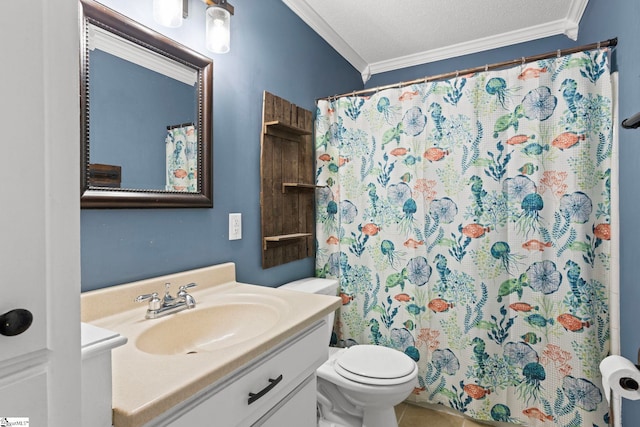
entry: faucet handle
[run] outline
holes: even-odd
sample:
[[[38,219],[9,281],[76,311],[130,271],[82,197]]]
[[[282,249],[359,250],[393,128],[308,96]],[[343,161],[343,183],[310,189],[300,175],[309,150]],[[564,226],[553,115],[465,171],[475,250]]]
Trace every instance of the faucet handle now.
[[[192,288],[197,286],[197,284],[195,283],[188,283],[190,284],[180,286],[179,288],[179,292],[185,292],[187,289]]]
[[[188,293],[187,289],[197,286],[197,284],[195,283],[189,283],[189,284],[181,286],[180,287],[177,296],[179,298],[183,298],[188,309],[189,308],[194,308],[196,304],[194,297],[189,294]]]
[[[140,303],[139,302],[149,301],[149,309],[151,310],[155,310],[159,309],[161,304],[161,300],[160,300],[157,292],[153,292],[155,293],[139,295],[134,300],[134,302]]]

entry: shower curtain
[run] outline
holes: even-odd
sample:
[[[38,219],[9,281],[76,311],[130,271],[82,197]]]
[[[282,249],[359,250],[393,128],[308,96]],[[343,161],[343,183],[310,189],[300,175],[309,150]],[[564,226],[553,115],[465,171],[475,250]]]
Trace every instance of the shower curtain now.
[[[317,276],[339,278],[342,304],[336,326],[338,346],[371,343],[399,349],[414,359],[419,367],[418,385],[411,400],[443,404],[476,419],[533,425],[606,426],[609,418],[598,366],[609,350],[609,309],[611,216],[612,91],[608,50],[599,49],[520,65],[512,68],[377,92],[369,97],[351,96],[318,101],[315,128],[317,184],[325,186],[317,191]]]
[[[198,166],[197,152],[197,131],[194,125],[185,125],[187,126],[172,127],[168,129],[165,141],[166,147],[166,191],[198,192],[197,182]]]

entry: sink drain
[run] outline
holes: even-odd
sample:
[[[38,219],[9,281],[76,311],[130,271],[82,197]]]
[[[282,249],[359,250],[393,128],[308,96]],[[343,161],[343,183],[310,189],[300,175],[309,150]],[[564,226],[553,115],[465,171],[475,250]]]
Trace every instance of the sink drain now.
[[[199,352],[195,351],[190,351],[185,354],[196,354]]]

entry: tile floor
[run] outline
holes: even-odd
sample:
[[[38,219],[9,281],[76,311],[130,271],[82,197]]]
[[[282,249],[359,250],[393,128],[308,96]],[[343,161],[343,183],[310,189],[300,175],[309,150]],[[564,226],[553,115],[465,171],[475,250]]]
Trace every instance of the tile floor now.
[[[398,421],[399,427],[486,427],[486,426],[460,416],[453,415],[425,408],[415,405],[407,403],[401,403],[395,407],[396,415]]]

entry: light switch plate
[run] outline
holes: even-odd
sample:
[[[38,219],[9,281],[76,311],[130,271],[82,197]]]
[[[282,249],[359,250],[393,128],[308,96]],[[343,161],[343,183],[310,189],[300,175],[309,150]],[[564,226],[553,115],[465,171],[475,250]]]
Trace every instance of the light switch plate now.
[[[241,213],[229,213],[229,240],[238,240],[242,238],[242,226]]]

